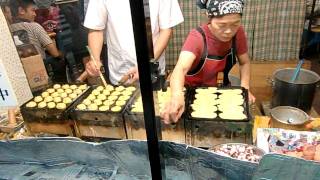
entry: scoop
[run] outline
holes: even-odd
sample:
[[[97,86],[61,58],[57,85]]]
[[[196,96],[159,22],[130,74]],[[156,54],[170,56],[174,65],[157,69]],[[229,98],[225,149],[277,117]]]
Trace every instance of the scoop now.
[[[294,83],[299,74],[301,68],[303,63],[304,63],[304,59],[303,59],[299,60],[299,61],[293,75],[291,81],[291,83]]]

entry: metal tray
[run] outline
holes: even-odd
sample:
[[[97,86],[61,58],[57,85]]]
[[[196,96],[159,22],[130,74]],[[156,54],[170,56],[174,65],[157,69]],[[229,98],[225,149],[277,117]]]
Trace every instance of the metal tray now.
[[[132,99],[132,101],[130,101],[126,110],[126,113],[129,115],[142,115],[143,117],[144,113],[142,112],[134,112],[130,111],[132,110],[133,103],[134,104],[139,97],[141,97],[141,93],[139,90]],[[188,101],[187,96],[188,98],[189,91],[190,90],[186,89],[185,96],[185,107],[187,107]],[[185,113],[185,111],[182,116],[180,117],[183,117]],[[156,116],[157,118],[160,116]]]
[[[54,108],[53,109],[45,108],[36,108],[38,107],[31,108],[27,108],[26,105],[28,103],[34,99],[34,98],[31,99],[25,103],[20,107],[22,116],[23,116],[24,121],[29,122],[60,122],[63,120],[67,120],[68,118],[68,113],[73,104],[77,101],[77,99],[84,95],[90,88],[89,87],[85,90],[76,98],[69,104],[67,105],[66,109],[62,110]],[[36,95],[41,95],[42,92],[40,92],[40,93]],[[75,85],[82,85],[80,84],[74,84]],[[52,86],[48,87],[50,88],[54,87]],[[46,88],[43,92],[47,90]],[[73,85],[73,84],[69,84],[69,85]]]
[[[76,107],[83,102],[84,98],[85,100],[97,86],[91,86],[89,90],[82,96],[76,100],[76,101],[72,106],[69,111],[71,113],[69,113],[72,119],[83,124],[90,125],[114,126],[118,127],[123,125],[123,122],[119,122],[123,120],[123,115],[129,105],[136,95],[138,91],[138,88],[134,91],[130,98],[122,108],[119,112],[114,112],[109,110],[107,111],[99,111],[81,110],[77,110]]]
[[[217,117],[215,118],[196,118],[191,116],[191,114],[193,111],[190,105],[192,104],[195,98],[195,90],[196,88],[191,88],[189,89],[188,98],[188,103],[185,109],[186,109],[186,120],[206,121],[213,121],[232,122],[247,122],[251,120],[251,117],[249,109],[248,96],[248,90],[242,87],[234,86],[230,86],[232,87],[218,87],[218,90],[237,89],[241,89],[243,93],[242,92],[243,99],[244,97],[244,102],[242,106],[244,109],[244,114],[248,117],[244,119],[237,119],[239,120],[234,119],[230,120],[231,119],[223,119],[219,117],[219,113],[222,113],[218,110],[216,111],[217,115]],[[198,88],[202,88],[202,87],[198,87]],[[203,88],[207,88],[205,87],[204,87]]]

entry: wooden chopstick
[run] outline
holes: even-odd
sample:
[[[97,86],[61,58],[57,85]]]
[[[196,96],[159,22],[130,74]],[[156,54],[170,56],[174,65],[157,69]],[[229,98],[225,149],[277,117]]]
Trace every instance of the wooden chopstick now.
[[[94,63],[97,69],[98,69],[98,66],[94,57],[90,48],[88,47],[90,46],[86,46],[87,49],[90,55],[91,59]],[[102,73],[101,72],[100,68],[99,71],[99,75],[105,87],[107,88],[107,84],[105,79]]]

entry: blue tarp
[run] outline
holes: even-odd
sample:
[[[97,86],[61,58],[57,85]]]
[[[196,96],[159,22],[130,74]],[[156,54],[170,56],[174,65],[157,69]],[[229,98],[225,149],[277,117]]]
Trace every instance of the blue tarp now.
[[[146,141],[125,140],[121,141],[110,141],[102,143],[93,143],[85,142],[75,138],[37,138],[12,141],[0,142],[0,179],[21,179],[25,180],[48,179],[52,180],[57,179],[115,179],[120,180],[151,179],[150,168],[148,158],[147,144]],[[257,164],[240,161],[215,154],[205,150],[188,146],[184,144],[179,144],[162,141],[160,147],[165,164],[166,179],[177,179],[182,180],[194,179],[198,180],[217,179],[244,180],[251,179],[257,168]]]

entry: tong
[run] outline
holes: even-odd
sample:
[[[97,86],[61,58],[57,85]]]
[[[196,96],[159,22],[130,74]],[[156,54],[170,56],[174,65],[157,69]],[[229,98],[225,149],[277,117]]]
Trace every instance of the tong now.
[[[86,46],[87,49],[90,55],[91,59],[91,61],[93,61],[95,66],[96,66],[97,69],[98,67],[98,66],[96,62],[96,60],[93,55],[91,49],[90,50],[89,46]],[[101,69],[99,69],[99,75],[105,87],[107,88],[107,84],[105,79],[102,73],[101,74]]]

